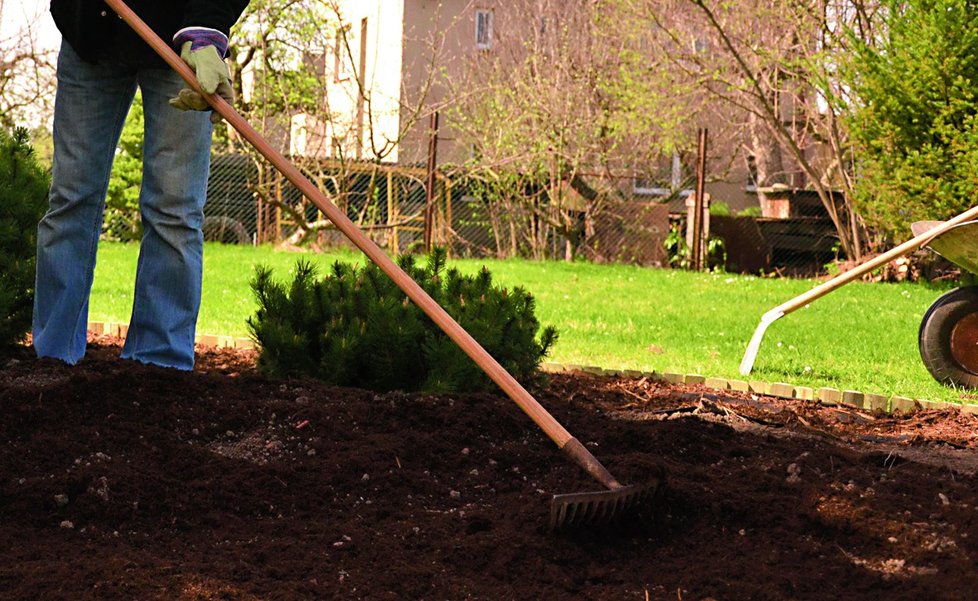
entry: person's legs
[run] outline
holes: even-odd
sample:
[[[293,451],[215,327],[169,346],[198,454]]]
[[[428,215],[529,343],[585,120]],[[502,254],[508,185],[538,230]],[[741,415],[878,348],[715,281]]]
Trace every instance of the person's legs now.
[[[143,178],[140,196],[140,205],[144,229],[137,269],[133,310],[122,357],[190,371],[194,364],[194,340],[201,292],[203,239],[202,228],[209,166],[212,126],[207,112],[181,111],[170,107],[167,102],[185,85],[175,72],[162,69],[148,69],[139,71],[138,79],[143,101],[145,121]]]
[[[38,225],[36,282],[32,334],[34,348],[38,356],[56,358],[73,364],[82,358],[85,352],[89,294],[91,288],[106,193],[116,146],[135,91],[135,73],[121,65],[84,63],[66,42],[59,55],[54,125],[54,146],[52,184],[49,195],[49,209]]]

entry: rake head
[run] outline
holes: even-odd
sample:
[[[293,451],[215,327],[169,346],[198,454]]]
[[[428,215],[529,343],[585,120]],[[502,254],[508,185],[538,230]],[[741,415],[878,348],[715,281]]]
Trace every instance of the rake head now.
[[[617,521],[627,515],[632,514],[651,502],[659,486],[659,481],[655,480],[650,483],[626,486],[604,491],[554,495],[551,506],[549,527],[551,531],[568,530],[591,526],[599,526]]]

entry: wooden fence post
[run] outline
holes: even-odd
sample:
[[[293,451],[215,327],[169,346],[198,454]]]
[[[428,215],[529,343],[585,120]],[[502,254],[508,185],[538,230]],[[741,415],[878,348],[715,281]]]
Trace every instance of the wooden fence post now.
[[[696,185],[693,214],[693,231],[691,249],[691,268],[698,271],[702,269],[705,263],[704,256],[705,239],[703,234],[703,230],[705,198],[704,194],[707,146],[707,129],[702,127],[699,131],[699,141],[697,162]]]
[[[424,216],[424,226],[423,241],[425,252],[430,252],[432,243],[435,195],[437,160],[437,150],[439,119],[439,111],[434,111],[431,116],[430,123],[428,155],[426,181],[426,200]]]

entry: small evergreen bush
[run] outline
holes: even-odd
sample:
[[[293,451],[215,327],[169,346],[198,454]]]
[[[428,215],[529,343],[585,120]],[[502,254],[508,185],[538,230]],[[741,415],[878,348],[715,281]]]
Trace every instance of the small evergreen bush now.
[[[0,128],[0,349],[8,348],[21,341],[30,329],[33,303],[35,268],[37,223],[46,211],[49,180],[48,174],[36,164],[27,129],[17,128],[12,136]]]
[[[327,276],[318,279],[314,265],[300,259],[291,284],[274,282],[270,268],[259,266],[251,283],[260,307],[247,324],[260,350],[258,365],[263,373],[275,377],[310,375],[331,383],[382,391],[391,390],[445,392],[473,391],[489,388],[491,381],[377,266],[370,264],[360,268],[337,262]],[[497,360],[515,378],[524,382],[536,376],[539,364],[557,338],[555,328],[546,326],[536,339],[540,325],[535,316],[533,296],[519,287],[510,291],[493,285],[490,273],[485,267],[477,276],[464,276],[455,269],[445,269],[446,255],[444,249],[434,249],[425,267],[418,266],[412,256],[401,257],[398,264]]]

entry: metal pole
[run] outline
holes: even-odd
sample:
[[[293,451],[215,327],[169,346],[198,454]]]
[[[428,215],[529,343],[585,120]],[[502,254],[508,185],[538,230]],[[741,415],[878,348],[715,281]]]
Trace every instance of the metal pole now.
[[[701,270],[704,264],[703,249],[703,228],[704,194],[706,170],[707,138],[707,129],[702,127],[699,131],[699,139],[696,176],[697,180],[695,192],[693,219],[693,227],[691,263],[694,270]]]
[[[437,159],[437,150],[439,119],[439,111],[434,111],[431,115],[430,120],[426,188],[426,200],[424,216],[424,250],[429,253],[432,247],[435,194]]]

